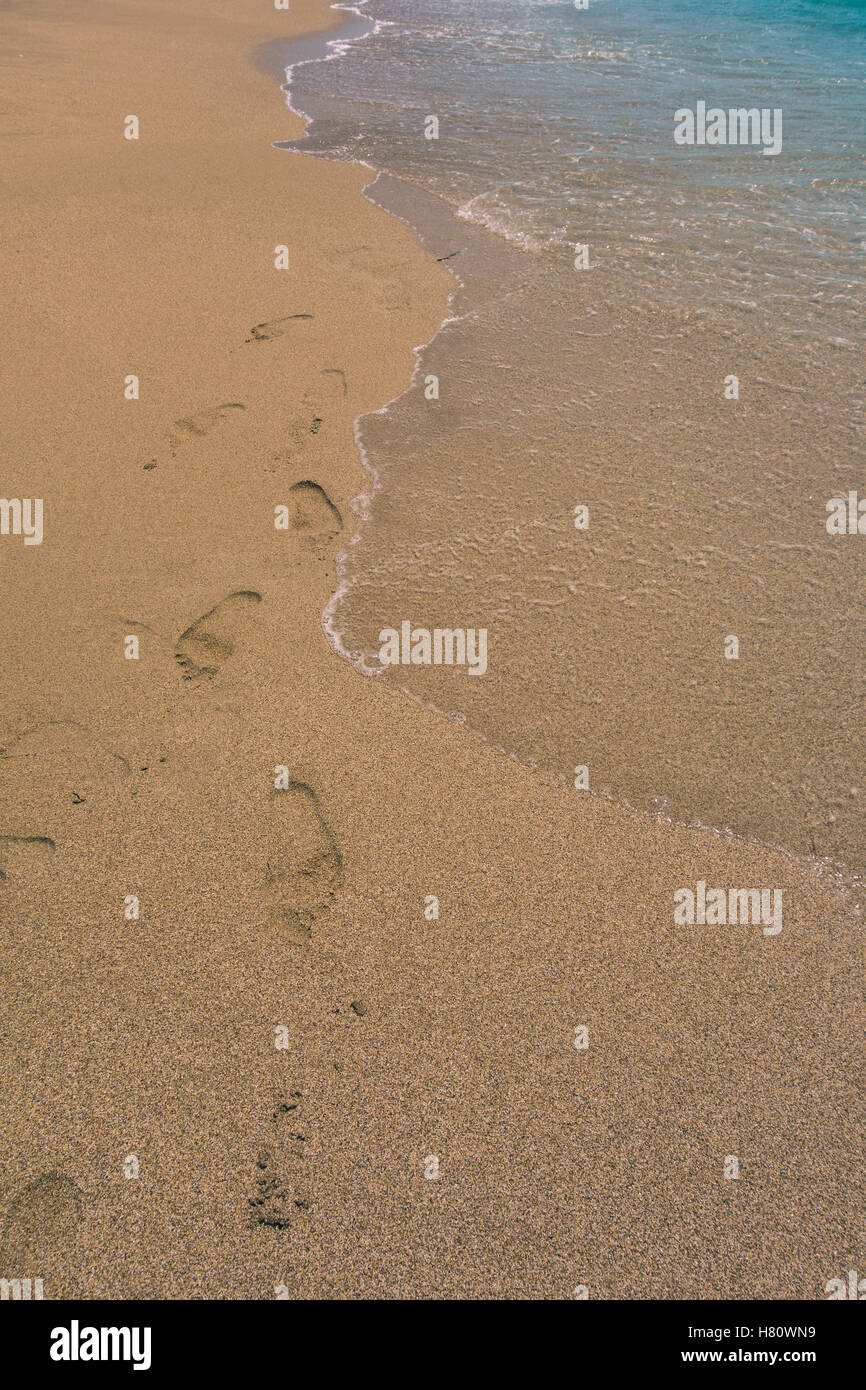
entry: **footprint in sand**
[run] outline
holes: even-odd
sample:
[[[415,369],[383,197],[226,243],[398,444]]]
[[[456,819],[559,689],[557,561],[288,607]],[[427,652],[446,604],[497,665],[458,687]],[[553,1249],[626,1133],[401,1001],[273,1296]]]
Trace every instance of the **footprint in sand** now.
[[[270,1119],[272,1124],[280,1125],[287,1121],[293,1124],[300,1110],[303,1099],[303,1093],[299,1090],[290,1090],[284,1099],[279,1100],[271,1112]]]
[[[294,484],[290,490],[292,505],[292,529],[300,533],[301,538],[312,543],[333,539],[342,529],[343,525],[341,514],[320,485],[307,479]]]
[[[0,745],[0,757],[4,762],[4,774],[23,785],[25,780],[30,786],[53,791],[52,800],[80,805],[96,792],[116,786],[129,778],[130,767],[126,758],[108,748],[84,726],[73,720],[52,720],[35,726]]]
[[[281,1177],[271,1150],[262,1148],[256,1160],[256,1182],[254,1195],[248,1199],[250,1227],[263,1226],[280,1230],[288,1228],[299,1214],[310,1209],[312,1205],[310,1199]]]
[[[276,1137],[282,1145],[286,1161],[293,1169],[297,1180],[302,1176],[300,1166],[305,1159],[307,1138],[303,1121],[303,1093],[299,1090],[293,1090],[272,1109],[270,1120]]]
[[[179,430],[181,434],[202,437],[208,434],[214,426],[220,423],[229,412],[243,411],[247,408],[241,403],[231,402],[221,404],[175,421],[175,428]]]
[[[289,466],[297,466],[298,455],[311,446],[314,440],[319,434],[325,422],[325,417],[321,412],[324,408],[318,398],[311,395],[305,395],[305,404],[310,407],[287,423],[285,430],[285,438],[290,448],[272,456],[274,461],[283,462]]]
[[[265,341],[282,336],[290,331],[292,325],[298,321],[311,320],[314,315],[306,313],[299,313],[256,325],[250,330],[251,338],[245,341]]]
[[[348,385],[346,375],[343,369],[330,368],[322,369],[322,375],[338,377],[342,391],[342,395],[344,399],[348,396]]]
[[[18,836],[4,834],[0,836],[0,885],[8,880],[12,882],[29,877],[34,868],[47,867],[48,862],[55,851],[55,842],[46,836]]]
[[[328,910],[342,881],[342,858],[333,836],[321,812],[316,794],[305,782],[291,781],[287,789],[272,792],[267,841],[267,863],[266,880],[270,900],[277,919],[288,928],[289,937],[298,944],[310,940],[316,918]]]
[[[306,1137],[301,1119],[304,1097],[299,1089],[289,1091],[285,1098],[277,1103],[271,1112],[267,1146],[261,1149],[256,1160],[255,1192],[248,1200],[250,1227],[264,1226],[276,1229],[286,1229],[299,1214],[310,1209],[312,1203],[303,1186]]]
[[[211,681],[242,642],[251,611],[261,602],[261,595],[254,591],[238,591],[227,597],[193,623],[179,638],[175,648],[174,657],[183,673],[183,679],[188,682]]]
[[[74,1240],[81,1216],[84,1195],[72,1180],[59,1173],[51,1172],[41,1175],[27,1185],[9,1206],[0,1243],[0,1279],[38,1278],[44,1280],[46,1297],[69,1296],[75,1292]]]

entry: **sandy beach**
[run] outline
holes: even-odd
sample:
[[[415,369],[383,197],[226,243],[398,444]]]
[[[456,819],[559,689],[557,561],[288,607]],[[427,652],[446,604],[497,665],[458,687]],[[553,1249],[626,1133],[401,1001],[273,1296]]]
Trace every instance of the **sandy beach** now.
[[[823,1299],[826,1281],[863,1266],[862,923],[848,902],[809,864],[731,837],[677,826],[550,782],[337,657],[320,621],[334,588],[335,556],[354,532],[352,501],[366,487],[352,422],[398,395],[445,315],[454,279],[404,224],[362,197],[371,171],[273,148],[304,130],[281,94],[274,43],[340,22],[324,0],[294,0],[288,12],[254,0],[0,0],[0,59],[10,98],[0,124],[7,179],[2,217],[4,498],[44,498],[43,543],[3,534],[0,705],[0,1278],[43,1278],[46,1299],[557,1299]],[[701,885],[781,892],[782,928],[676,922],[674,893]]]

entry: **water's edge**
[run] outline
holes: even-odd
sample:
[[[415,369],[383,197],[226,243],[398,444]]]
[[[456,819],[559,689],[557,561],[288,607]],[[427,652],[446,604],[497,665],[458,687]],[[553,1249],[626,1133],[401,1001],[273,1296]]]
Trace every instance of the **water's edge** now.
[[[274,142],[276,148],[343,163],[351,161],[369,170],[371,178],[360,190],[370,202],[405,223],[433,259],[444,258],[469,237],[498,242],[494,232],[459,221],[456,211],[442,200],[360,159],[350,161],[303,148],[312,117],[292,103],[295,70],[305,65],[341,56],[356,43],[380,29],[381,23],[365,15],[360,5],[333,3],[331,9],[343,12],[345,20],[332,28],[263,44],[251,55],[256,68],[279,79],[289,109],[305,123],[305,133],[296,140]],[[366,663],[362,653],[346,648],[335,615],[349,586],[347,575],[349,550],[360,542],[363,525],[369,518],[371,501],[382,485],[378,473],[361,440],[363,421],[385,413],[413,389],[423,370],[424,355],[446,327],[461,318],[451,312],[464,284],[456,267],[449,263],[447,268],[456,281],[446,303],[446,314],[432,339],[413,348],[414,365],[406,386],[374,411],[365,412],[353,420],[353,434],[362,467],[370,479],[370,487],[349,501],[356,524],[346,546],[335,555],[336,586],[321,616],[322,629],[331,649],[366,677],[382,677],[383,671]],[[714,835],[780,855],[792,863],[808,869],[838,894],[856,916],[861,917],[866,903],[866,885],[859,874],[852,875],[831,858],[801,854],[787,846],[724,827],[709,825],[695,819],[687,822],[634,803],[607,790],[588,789],[582,793],[623,808],[652,822]],[[563,789],[571,787],[566,775],[539,767],[534,759],[517,754],[470,726],[463,715],[443,710],[407,687],[393,682],[388,684],[426,710],[463,726],[470,736],[518,764],[529,768],[545,782]],[[434,214],[425,220],[428,231],[409,215],[413,204]],[[441,231],[434,246],[428,227],[438,225]]]

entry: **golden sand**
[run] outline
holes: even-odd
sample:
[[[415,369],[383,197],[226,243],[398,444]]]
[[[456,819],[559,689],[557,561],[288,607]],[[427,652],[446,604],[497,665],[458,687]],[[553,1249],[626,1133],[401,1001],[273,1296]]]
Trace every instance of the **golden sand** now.
[[[862,1142],[855,1061],[862,1033],[858,922],[832,890],[795,861],[709,833],[669,826],[581,793],[556,790],[461,729],[357,673],[330,651],[319,623],[363,482],[351,421],[401,391],[413,369],[412,347],[435,333],[452,282],[403,225],[361,197],[370,172],[273,149],[301,132],[275,81],[250,60],[259,44],[338,21],[322,0],[294,0],[288,13],[259,0],[15,0],[0,5],[0,56],[10,98],[0,131],[7,175],[2,217],[4,496],[45,499],[44,543],[1,536],[3,677],[0,697],[2,1118],[0,1277],[43,1277],[46,1297],[257,1298],[572,1298],[580,1285],[594,1298],[813,1298],[856,1261]],[[782,889],[784,929],[675,925],[673,893],[697,882]],[[140,118],[138,141],[122,136],[128,114]],[[274,269],[276,245],[289,247],[289,270]],[[140,400],[124,399],[127,376],[139,377]],[[274,507],[288,507],[289,530],[275,529]]]

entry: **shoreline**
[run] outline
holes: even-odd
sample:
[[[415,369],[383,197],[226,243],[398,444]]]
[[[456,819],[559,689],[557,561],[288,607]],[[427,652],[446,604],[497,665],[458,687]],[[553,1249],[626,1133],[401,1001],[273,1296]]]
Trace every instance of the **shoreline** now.
[[[252,61],[259,71],[282,80],[281,84],[290,111],[306,123],[308,119],[304,112],[295,108],[288,99],[290,84],[289,71],[307,63],[325,60],[332,55],[328,51],[333,44],[348,45],[375,31],[376,22],[360,23],[368,18],[357,5],[332,0],[328,8],[339,16],[332,24],[312,31],[302,31],[293,36],[275,39],[259,45],[252,52]],[[303,53],[292,62],[284,62],[281,54]],[[339,17],[342,15],[348,16],[341,25]],[[355,25],[350,22],[349,15],[355,16]]]
[[[7,329],[16,357],[2,368],[13,465],[3,489],[46,498],[44,544],[7,551],[10,597],[0,635],[10,659],[0,699],[3,882],[0,887],[4,1144],[0,1170],[0,1276],[44,1278],[46,1296],[271,1299],[278,1285],[295,1298],[571,1298],[579,1281],[600,1298],[820,1298],[827,1279],[858,1263],[857,1167],[862,1151],[853,1051],[859,1016],[859,924],[801,863],[560,789],[336,657],[320,626],[360,475],[353,425],[407,380],[414,342],[437,325],[451,279],[400,221],[362,196],[362,171],[271,149],[282,121],[272,84],[245,56],[287,26],[322,32],[324,0],[297,0],[289,14],[242,2],[81,0],[76,27],[48,0],[5,17],[4,53],[25,53],[11,101],[13,221],[3,216],[2,250],[17,272]],[[785,895],[782,933],[675,925],[673,892],[700,883],[775,886]],[[124,145],[117,112],[142,115],[140,146]],[[741,1154],[744,1181],[723,1182],[727,1153]],[[137,372],[141,399],[123,399],[123,377]],[[289,245],[290,271],[274,269],[273,247]],[[53,123],[62,96],[70,112],[68,128]],[[574,1046],[578,1026],[589,1027],[589,1051]]]
[[[355,417],[353,432],[362,468],[371,485],[350,499],[349,506],[356,524],[344,547],[335,554],[336,586],[322,613],[322,627],[331,649],[364,677],[381,678],[383,671],[368,664],[361,653],[350,650],[345,644],[334,614],[356,580],[346,578],[350,550],[362,540],[361,530],[370,520],[373,500],[384,484],[362,441],[363,421],[375,415],[385,415],[413,390],[424,367],[424,356],[449,324],[462,321],[463,315],[452,316],[448,311],[466,286],[458,268],[448,268],[455,282],[446,302],[446,314],[430,339],[412,348],[414,363],[409,381],[393,397],[374,409]],[[334,163],[355,164],[370,171],[371,178],[360,190],[364,198],[401,222],[424,244],[419,205],[415,221],[373,196],[380,181],[397,186],[409,199],[437,201],[446,217],[459,223],[460,211],[434,195],[362,159],[349,160],[302,149],[314,117],[291,103],[294,70],[311,62],[328,61],[375,31],[378,22],[353,4],[331,4],[332,9],[367,23],[359,32],[337,32],[329,39],[327,29],[311,37],[322,42],[322,50],[286,64],[282,89],[289,109],[304,122],[304,133],[294,141],[276,143],[277,148]],[[830,855],[810,854],[780,840],[767,839],[729,825],[705,822],[697,815],[687,820],[635,803],[623,792],[588,787],[587,793],[656,823],[701,832],[779,854],[815,874],[859,917],[863,914],[864,879],[862,871]],[[470,736],[505,757],[524,766],[562,791],[570,786],[567,774],[540,766],[537,760],[474,727],[464,711],[452,711],[406,686],[395,682],[393,687],[424,710],[465,727]],[[474,229],[474,235],[496,239],[497,233],[485,227]],[[298,40],[288,40],[285,58],[289,59]],[[658,789],[654,799],[667,801]],[[337,54],[327,51],[337,44]],[[269,70],[278,75],[278,66]]]

